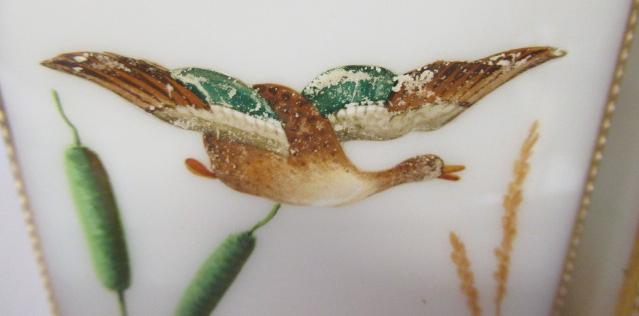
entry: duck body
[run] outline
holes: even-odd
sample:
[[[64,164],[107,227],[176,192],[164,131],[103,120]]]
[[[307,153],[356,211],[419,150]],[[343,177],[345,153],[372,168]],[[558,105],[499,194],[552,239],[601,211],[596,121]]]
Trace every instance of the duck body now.
[[[203,139],[206,150],[210,158],[212,173],[228,186],[238,191],[284,203],[302,205],[329,206],[338,206],[358,201],[378,192],[402,183],[437,177],[442,174],[443,162],[439,158],[433,155],[420,156],[410,159],[394,168],[379,172],[361,172],[346,156],[328,120],[322,116],[310,102],[294,90],[280,85],[270,84],[253,86],[268,102],[281,119],[290,144],[289,155],[283,155],[246,144],[222,139],[214,134],[205,134]]]
[[[228,186],[238,191],[284,203],[299,205],[328,206],[337,206],[360,200],[378,191],[375,178],[360,172],[352,166],[329,160],[313,159],[304,159],[304,161],[290,157],[286,157],[250,146],[216,139],[214,135],[204,135],[205,146],[211,162],[211,171],[223,182]]]

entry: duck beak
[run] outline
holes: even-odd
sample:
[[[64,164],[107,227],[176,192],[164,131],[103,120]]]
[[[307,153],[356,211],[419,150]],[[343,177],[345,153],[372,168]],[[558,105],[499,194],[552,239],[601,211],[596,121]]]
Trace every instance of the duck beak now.
[[[456,181],[460,180],[460,176],[456,174],[455,173],[459,172],[465,169],[465,165],[445,165],[442,169],[441,174],[438,178],[451,181]]]

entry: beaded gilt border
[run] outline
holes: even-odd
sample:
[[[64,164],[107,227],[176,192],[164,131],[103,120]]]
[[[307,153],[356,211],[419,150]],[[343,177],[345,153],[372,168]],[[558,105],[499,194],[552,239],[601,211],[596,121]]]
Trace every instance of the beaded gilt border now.
[[[620,45],[613,78],[609,88],[594,150],[592,154],[587,178],[584,186],[580,203],[572,230],[568,250],[565,257],[559,282],[557,286],[551,313],[553,315],[560,315],[563,306],[565,302],[565,298],[574,267],[574,263],[577,253],[577,248],[583,233],[585,221],[587,215],[596,178],[611,121],[617,102],[626,63],[628,58],[631,45],[633,40],[639,6],[639,0],[633,0],[631,4],[631,9],[627,21],[622,41]]]
[[[15,146],[12,137],[1,94],[0,95],[0,131],[8,158],[10,168],[14,181],[14,185],[17,192],[22,215],[26,226],[29,239],[36,262],[39,275],[45,290],[47,303],[51,314],[55,316],[59,315],[57,303],[55,299],[53,290],[47,266],[42,247],[41,240],[34,218],[34,214],[27,195],[22,175],[16,154]]]

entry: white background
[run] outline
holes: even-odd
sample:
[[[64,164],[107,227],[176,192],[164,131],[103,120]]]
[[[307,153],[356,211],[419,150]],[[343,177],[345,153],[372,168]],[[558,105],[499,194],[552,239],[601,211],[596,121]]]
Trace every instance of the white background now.
[[[401,73],[437,59],[472,59],[519,46],[546,44],[567,49],[568,56],[534,69],[502,87],[440,131],[408,135],[392,143],[347,143],[346,150],[357,165],[370,169],[386,168],[412,155],[432,151],[452,163],[464,163],[468,168],[461,183],[434,182],[405,185],[342,209],[284,207],[277,219],[258,234],[258,248],[217,310],[224,315],[295,315],[300,313],[322,315],[465,314],[466,310],[449,257],[448,233],[454,229],[467,244],[485,311],[492,311],[494,258],[491,253],[500,239],[501,198],[509,181],[512,162],[532,120],[540,119],[541,139],[536,148],[521,215],[505,312],[529,315],[546,314],[549,308],[587,165],[626,13],[627,0],[611,2],[555,1],[481,1],[360,2],[347,4],[335,1],[307,4],[297,2],[177,4],[114,1],[92,5],[77,1],[3,3],[0,12],[0,38],[11,45],[0,48],[0,79],[27,185],[41,230],[57,297],[64,315],[115,314],[115,299],[95,281],[67,192],[61,165],[61,151],[70,141],[70,134],[55,114],[47,90],[57,87],[69,114],[79,127],[85,143],[99,152],[112,177],[123,214],[132,255],[134,280],[127,294],[132,315],[170,315],[185,284],[201,260],[227,234],[247,227],[267,212],[270,202],[231,191],[218,182],[192,177],[180,164],[186,156],[205,157],[197,135],[165,125],[97,86],[38,66],[37,62],[61,52],[77,50],[108,50],[152,60],[170,67],[193,65],[212,67],[251,83],[272,81],[300,88],[322,70],[342,64],[357,63],[380,64]],[[13,218],[13,230],[20,220]]]

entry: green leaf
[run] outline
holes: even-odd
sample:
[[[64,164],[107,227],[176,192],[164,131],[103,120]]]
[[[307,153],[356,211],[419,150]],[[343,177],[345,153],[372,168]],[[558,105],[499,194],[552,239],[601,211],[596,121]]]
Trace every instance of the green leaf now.
[[[210,70],[191,67],[186,68],[176,69],[171,71],[172,77],[184,84],[190,90],[211,105],[225,106],[260,119],[277,119],[276,115],[272,110],[265,99],[258,94],[255,90],[238,80],[223,74]]]
[[[389,70],[381,67],[361,65],[350,65],[329,70],[316,77],[312,82],[303,89],[302,94],[308,99],[313,102],[321,114],[325,116],[338,111],[348,105],[369,105],[373,103],[386,101],[389,97],[393,86],[395,74]]]

